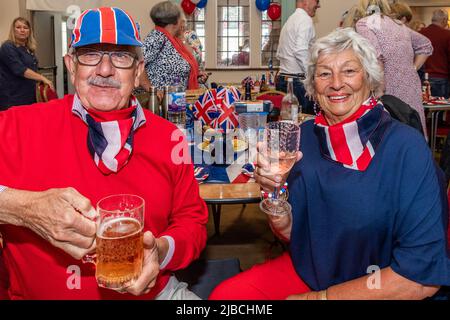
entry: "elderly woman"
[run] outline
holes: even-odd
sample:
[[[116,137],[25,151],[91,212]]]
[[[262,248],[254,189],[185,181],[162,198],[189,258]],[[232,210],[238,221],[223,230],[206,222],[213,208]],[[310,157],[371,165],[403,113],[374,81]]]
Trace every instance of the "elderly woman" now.
[[[145,88],[152,85],[161,90],[165,86],[180,85],[185,89],[196,89],[199,87],[198,82],[204,80],[205,75],[199,72],[199,66],[191,51],[184,44],[180,37],[183,31],[183,15],[179,6],[169,1],[165,1],[156,4],[151,10],[150,17],[155,25],[155,29],[149,33],[144,42],[145,69],[150,83],[146,82],[145,79],[141,79],[141,85]]]
[[[408,104],[419,113],[424,131],[424,135],[427,136],[425,116],[423,107],[421,83],[419,76],[417,72],[433,52],[433,48],[429,39],[409,28],[398,20],[393,19],[395,16],[387,0],[359,0],[359,11],[364,13],[362,18],[356,24],[356,31],[368,39],[375,48],[377,53],[377,56],[384,66],[385,80],[385,93],[396,97]]]
[[[8,40],[4,42],[0,49],[0,110],[4,110],[12,106],[32,104],[36,102],[36,82],[43,82],[49,85],[53,89],[53,83],[42,75],[37,73],[38,67],[38,62],[35,53],[37,47],[30,22],[26,18],[19,17],[14,19],[11,25]]]
[[[300,161],[296,163],[289,175],[289,200],[293,213],[278,217],[268,217],[273,231],[283,239],[290,242],[288,253],[253,268],[219,285],[211,295],[211,299],[284,299],[289,297],[299,299],[422,299],[433,295],[441,285],[450,285],[450,264],[446,249],[446,234],[442,216],[448,214],[441,198],[445,196],[439,182],[437,169],[424,139],[417,131],[391,118],[376,97],[382,93],[383,72],[377,60],[376,52],[369,42],[350,28],[337,30],[316,42],[312,48],[306,89],[323,111],[315,119],[302,124]],[[283,176],[271,176],[264,156],[258,158],[256,179],[267,192],[283,183]]]

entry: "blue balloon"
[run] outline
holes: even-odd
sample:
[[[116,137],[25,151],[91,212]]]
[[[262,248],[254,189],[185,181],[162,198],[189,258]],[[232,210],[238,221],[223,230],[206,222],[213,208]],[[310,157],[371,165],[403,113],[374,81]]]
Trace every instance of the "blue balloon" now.
[[[265,11],[269,8],[270,4],[270,0],[256,0],[256,7],[261,11]]]
[[[200,9],[204,8],[207,4],[207,0],[202,0],[197,3],[197,8],[201,8]]]

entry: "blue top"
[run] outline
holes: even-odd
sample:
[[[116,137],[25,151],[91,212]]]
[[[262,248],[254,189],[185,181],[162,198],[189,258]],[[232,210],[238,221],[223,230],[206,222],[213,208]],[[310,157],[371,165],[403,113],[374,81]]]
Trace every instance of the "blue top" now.
[[[24,77],[24,73],[28,68],[37,72],[38,68],[38,62],[34,54],[34,53],[28,51],[27,47],[22,46],[16,47],[11,41],[7,41],[0,47],[0,110],[4,110],[11,106],[32,104],[36,102],[36,81]]]
[[[295,165],[288,179],[290,197],[293,213],[293,221],[290,250],[296,271],[304,282],[313,290],[322,290],[334,285],[365,276],[376,266],[381,269],[389,267],[402,276],[424,285],[450,285],[450,261],[447,256],[446,240],[447,206],[443,201],[446,192],[439,186],[437,169],[424,139],[417,131],[393,119],[367,170],[363,172],[345,168],[340,164],[322,157],[312,121],[302,124],[301,145],[303,159]]]

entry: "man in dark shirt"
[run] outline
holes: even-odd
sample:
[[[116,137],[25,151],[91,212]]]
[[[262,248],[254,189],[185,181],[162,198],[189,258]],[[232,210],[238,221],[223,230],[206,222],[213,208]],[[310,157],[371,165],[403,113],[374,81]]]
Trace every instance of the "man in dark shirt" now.
[[[420,33],[421,33],[430,39],[434,48],[434,52],[428,59],[425,65],[425,69],[428,74],[431,85],[431,92],[433,96],[449,98],[450,54],[450,30],[445,29],[448,25],[448,14],[445,10],[439,9],[433,12],[432,23],[427,27],[421,30]]]

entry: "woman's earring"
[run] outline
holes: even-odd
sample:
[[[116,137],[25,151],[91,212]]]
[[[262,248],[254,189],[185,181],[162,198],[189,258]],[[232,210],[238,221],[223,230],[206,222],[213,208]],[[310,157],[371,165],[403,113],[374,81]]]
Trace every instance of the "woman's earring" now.
[[[317,116],[321,114],[321,109],[319,104],[315,101],[314,100],[314,105],[313,107],[315,115]]]

